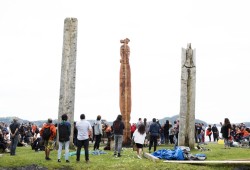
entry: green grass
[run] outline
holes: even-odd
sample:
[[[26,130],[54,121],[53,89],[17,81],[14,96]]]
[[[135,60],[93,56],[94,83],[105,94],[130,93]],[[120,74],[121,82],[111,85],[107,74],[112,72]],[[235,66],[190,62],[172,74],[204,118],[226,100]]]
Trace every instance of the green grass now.
[[[70,156],[70,163],[66,163],[62,156],[61,163],[57,163],[57,150],[51,151],[50,157],[53,159],[50,161],[45,161],[44,151],[36,152],[29,147],[17,147],[16,156],[12,157],[8,154],[4,154],[0,159],[0,169],[4,167],[19,167],[31,165],[33,164],[50,169],[96,169],[103,170],[101,169],[113,170],[134,169],[138,170],[143,169],[154,169],[158,170],[165,169],[180,169],[178,170],[195,169],[203,170],[212,169],[223,169],[227,170],[230,169],[234,169],[237,167],[250,167],[250,164],[244,164],[246,165],[238,164],[198,164],[198,165],[174,163],[165,163],[161,160],[157,162],[154,162],[145,158],[141,160],[136,157],[136,152],[131,150],[133,148],[123,148],[122,157],[116,159],[113,155],[113,151],[104,151],[108,154],[98,155],[90,155],[90,163],[86,164],[84,160],[84,155],[81,155],[81,159],[79,163],[76,162],[76,156]],[[225,147],[223,145],[215,144],[211,143],[204,146],[212,151],[207,151],[203,152],[196,150],[191,151],[192,154],[201,153],[205,153],[207,156],[207,160],[250,160],[250,148],[240,148],[222,149]],[[173,146],[165,146],[162,145],[157,147],[157,149],[173,149]],[[94,147],[90,144],[90,151]],[[145,151],[148,151],[148,148],[144,148]],[[103,150],[103,147],[99,148]],[[64,155],[64,149],[63,152]]]

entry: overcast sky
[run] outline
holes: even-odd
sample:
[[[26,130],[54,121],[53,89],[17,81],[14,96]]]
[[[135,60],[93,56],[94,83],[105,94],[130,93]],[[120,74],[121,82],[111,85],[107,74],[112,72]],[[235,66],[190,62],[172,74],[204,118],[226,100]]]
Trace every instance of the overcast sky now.
[[[238,1],[223,0],[195,1],[168,1],[128,0],[124,1],[118,0],[93,0],[89,1],[73,0],[68,1],[60,0],[45,0],[41,1],[27,0],[0,1],[0,117],[17,116],[24,119],[33,120],[52,118],[57,118],[58,112],[61,68],[64,19],[68,17],[78,18],[77,56],[75,110],[75,120],[79,120],[79,115],[84,112],[87,119],[95,119],[99,113],[103,119],[112,121],[120,114],[119,99],[120,39],[129,38],[132,93],[132,103],[131,122],[136,122],[139,117],[151,119],[155,117],[159,119],[179,114],[180,108],[181,49],[186,48],[187,43],[191,43],[196,52],[196,118],[212,123],[218,123],[228,117],[234,123],[249,121],[250,109],[249,105],[250,89],[250,28],[249,19],[250,13],[249,6],[250,2],[246,0]]]

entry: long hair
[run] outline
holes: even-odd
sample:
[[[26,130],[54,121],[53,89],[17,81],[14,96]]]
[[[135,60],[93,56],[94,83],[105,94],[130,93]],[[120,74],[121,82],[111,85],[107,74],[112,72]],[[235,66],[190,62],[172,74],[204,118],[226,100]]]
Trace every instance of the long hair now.
[[[224,123],[224,125],[226,125],[230,124],[230,122],[228,118],[225,118]]]
[[[145,125],[143,124],[141,124],[138,129],[138,131],[142,136],[145,132]]]
[[[118,115],[116,120],[121,121],[122,121],[122,115]]]

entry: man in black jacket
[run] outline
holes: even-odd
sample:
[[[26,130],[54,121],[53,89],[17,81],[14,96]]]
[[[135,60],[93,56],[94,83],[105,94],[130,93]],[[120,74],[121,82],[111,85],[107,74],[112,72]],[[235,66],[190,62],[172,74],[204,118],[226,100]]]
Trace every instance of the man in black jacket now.
[[[160,126],[159,126],[157,122],[156,124],[156,119],[154,118],[153,117],[153,122],[150,126],[149,132],[150,136],[149,152],[149,153],[151,152],[151,148],[154,142],[154,152],[156,151],[157,141],[158,138],[160,133]]]

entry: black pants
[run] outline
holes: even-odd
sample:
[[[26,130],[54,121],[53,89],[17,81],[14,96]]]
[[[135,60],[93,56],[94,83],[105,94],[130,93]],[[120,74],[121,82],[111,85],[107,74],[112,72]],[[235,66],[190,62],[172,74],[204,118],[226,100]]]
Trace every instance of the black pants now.
[[[80,161],[80,154],[82,146],[84,146],[85,154],[85,160],[88,161],[89,159],[89,153],[88,149],[89,145],[89,139],[85,139],[87,140],[77,140],[77,161]]]
[[[156,151],[157,141],[158,136],[150,136],[150,138],[149,151],[150,151],[153,144],[154,142],[154,153]]]
[[[214,142],[218,141],[218,134],[217,133],[213,133],[213,136]]]
[[[95,139],[94,150],[97,149],[99,150],[99,146],[101,141],[101,136],[103,135],[99,134],[101,135],[95,135]]]
[[[174,144],[174,135],[169,135],[169,138],[170,144]]]

